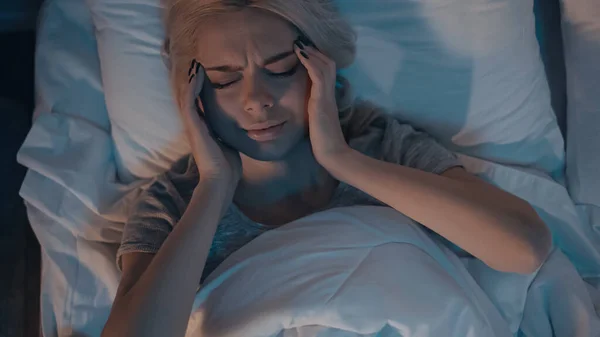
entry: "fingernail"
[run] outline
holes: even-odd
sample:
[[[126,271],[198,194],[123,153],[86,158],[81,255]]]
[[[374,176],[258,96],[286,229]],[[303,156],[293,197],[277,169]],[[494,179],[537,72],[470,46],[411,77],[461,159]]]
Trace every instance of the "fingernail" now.
[[[201,112],[201,108],[200,107],[198,98],[196,98],[195,100],[194,98],[194,102],[197,112],[199,113]],[[202,117],[203,119],[203,116]]]
[[[304,58],[309,59],[309,56],[303,51],[300,52],[300,53]]]
[[[302,35],[298,37],[298,40],[305,45],[312,46],[313,46],[313,43],[305,36]]]
[[[302,42],[298,39],[295,42],[294,40],[294,44],[301,50],[305,50],[303,49],[305,48]]]
[[[318,50],[313,42],[305,36],[301,35],[298,39],[302,44],[306,46],[310,46]]]
[[[194,58],[191,62],[190,67],[188,71],[188,76],[190,76],[192,71],[193,70],[196,63],[197,63],[195,59]]]

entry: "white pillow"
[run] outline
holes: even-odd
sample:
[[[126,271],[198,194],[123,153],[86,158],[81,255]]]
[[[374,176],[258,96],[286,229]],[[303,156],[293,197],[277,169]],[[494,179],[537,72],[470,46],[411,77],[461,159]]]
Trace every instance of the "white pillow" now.
[[[395,1],[393,2],[339,1],[340,6],[358,32],[358,53],[356,62],[346,73],[359,95],[378,103],[412,124],[425,129],[455,151],[497,162],[535,167],[560,177],[563,167],[563,140],[552,109],[548,87],[536,37],[532,0],[467,0],[451,2],[444,0]]]
[[[173,162],[189,152],[189,148],[171,93],[167,70],[161,56],[161,49],[164,38],[162,15],[162,8],[159,0],[88,0],[95,28],[102,73],[102,78],[109,118],[112,126],[112,135],[117,152],[116,157],[120,178],[126,182],[138,178],[148,178],[168,169]]]
[[[567,164],[566,171],[570,193],[576,203],[589,205],[598,208],[597,212],[600,213],[600,41],[600,2],[573,0],[562,2],[563,8],[563,35],[565,50],[565,59],[567,71],[567,88],[568,102],[567,125]],[[596,226],[600,226],[600,216],[598,222]]]
[[[65,116],[83,120],[107,132],[111,129],[104,100],[97,47],[94,37],[94,28],[89,10],[78,0],[46,1],[39,13],[35,60],[35,82],[36,104],[34,114],[34,120],[42,113],[59,113]]]
[[[507,163],[537,167],[559,178],[563,167],[563,141],[550,105],[549,92],[535,37],[532,0],[468,0],[449,3],[445,0],[377,2],[365,1],[336,1],[360,33],[357,65],[346,72],[360,95],[393,110],[402,110],[401,116],[417,126],[424,128],[453,149],[470,155]],[[122,177],[130,178],[151,176],[168,168],[172,161],[188,152],[188,148],[170,94],[166,71],[160,53],[163,36],[159,0],[88,0],[96,27],[105,93]]]

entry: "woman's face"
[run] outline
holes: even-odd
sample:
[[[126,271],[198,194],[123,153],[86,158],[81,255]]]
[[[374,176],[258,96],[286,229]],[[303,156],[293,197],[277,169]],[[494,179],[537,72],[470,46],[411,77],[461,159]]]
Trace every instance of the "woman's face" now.
[[[293,43],[298,37],[297,31],[287,22],[269,13],[254,9],[245,9],[240,11],[213,17],[202,25],[198,42],[197,60],[205,68],[206,76],[201,98],[207,121],[216,133],[226,144],[252,158],[265,161],[273,161],[283,158],[289,151],[306,138],[307,131],[306,98],[308,82],[307,72],[293,51]]]

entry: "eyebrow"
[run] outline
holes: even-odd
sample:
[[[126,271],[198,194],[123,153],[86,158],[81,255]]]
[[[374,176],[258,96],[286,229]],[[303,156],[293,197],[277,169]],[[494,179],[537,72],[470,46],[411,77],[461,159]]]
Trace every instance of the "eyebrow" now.
[[[291,51],[283,52],[270,57],[265,60],[263,65],[265,66],[276,62],[286,58],[295,53],[292,49]]]
[[[296,53],[292,50],[290,51],[282,52],[272,56],[264,60],[263,65],[264,66],[277,62],[290,56]],[[218,66],[205,68],[205,71],[209,71],[230,72],[237,72],[243,70],[243,67],[227,65],[221,65],[223,66]]]

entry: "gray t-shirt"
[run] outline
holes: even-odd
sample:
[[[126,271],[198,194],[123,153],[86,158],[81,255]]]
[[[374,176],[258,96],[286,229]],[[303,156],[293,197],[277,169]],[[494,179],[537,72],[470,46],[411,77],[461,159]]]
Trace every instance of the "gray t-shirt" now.
[[[159,249],[186,209],[198,180],[198,172],[192,157],[188,156],[177,162],[171,170],[155,178],[152,184],[140,195],[126,224],[116,261],[121,269],[121,255],[134,252],[157,253]],[[361,116],[359,123],[365,124],[357,128],[355,124],[344,128],[348,143],[353,148],[371,157],[437,174],[441,173],[452,167],[460,166],[457,157],[438,143],[430,136],[379,111],[369,110],[369,117]],[[231,254],[258,236],[272,228],[253,221],[246,217],[233,202],[227,210],[217,228],[203,273],[202,280]],[[356,205],[385,205],[376,199],[350,185],[340,182],[333,195],[326,209]]]

